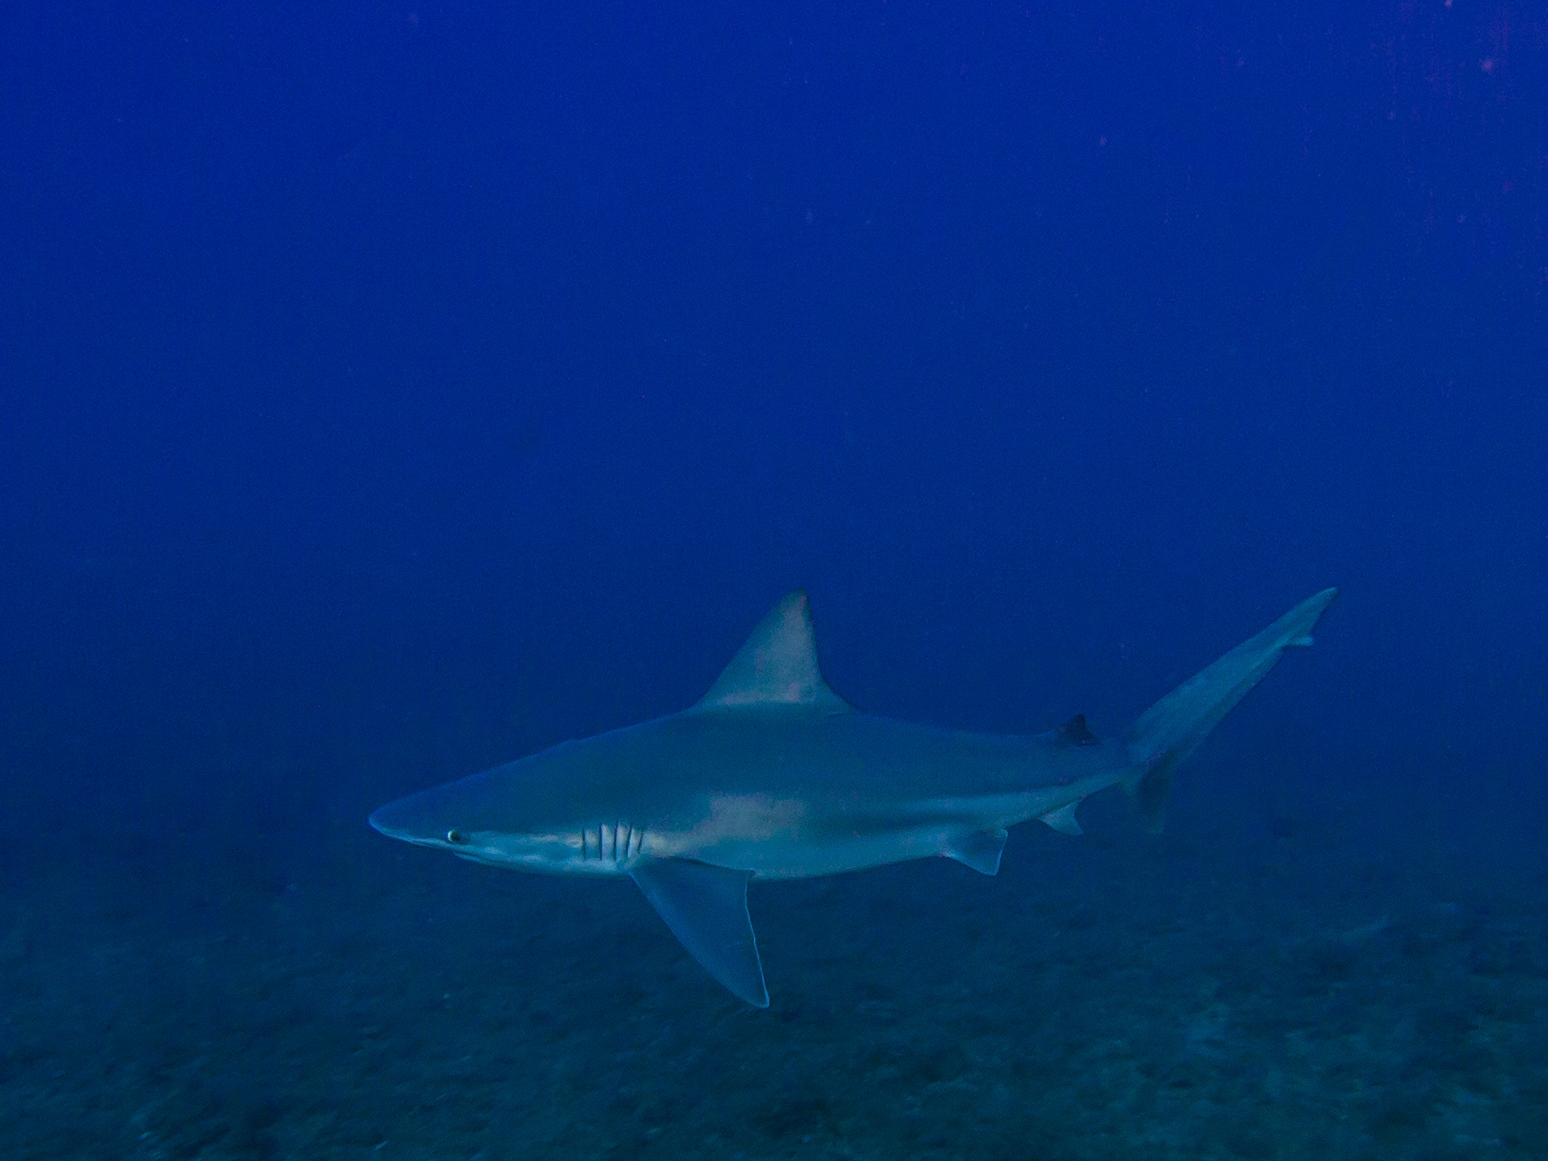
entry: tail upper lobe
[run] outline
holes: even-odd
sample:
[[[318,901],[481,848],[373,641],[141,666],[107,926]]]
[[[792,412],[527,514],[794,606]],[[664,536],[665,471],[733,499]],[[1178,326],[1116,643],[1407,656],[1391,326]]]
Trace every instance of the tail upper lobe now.
[[[1124,784],[1143,827],[1152,834],[1161,830],[1174,772],[1220,721],[1276,664],[1287,647],[1312,645],[1311,633],[1319,618],[1339,593],[1330,587],[1305,600],[1262,631],[1228,653],[1162,698],[1130,726],[1123,739],[1137,773]]]

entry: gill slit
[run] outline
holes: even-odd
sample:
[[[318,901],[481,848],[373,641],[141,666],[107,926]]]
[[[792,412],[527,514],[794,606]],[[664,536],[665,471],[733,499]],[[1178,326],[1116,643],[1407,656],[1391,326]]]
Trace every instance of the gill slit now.
[[[580,832],[582,861],[596,860],[623,863],[643,854],[645,827],[637,828],[630,824],[620,822],[611,825],[599,823],[595,828],[583,828]]]

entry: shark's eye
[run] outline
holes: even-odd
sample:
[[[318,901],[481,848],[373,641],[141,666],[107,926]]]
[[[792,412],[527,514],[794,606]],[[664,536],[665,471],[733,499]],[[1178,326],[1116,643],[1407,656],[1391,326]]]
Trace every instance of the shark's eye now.
[[[452,829],[447,832],[446,837],[447,842],[454,844],[465,844],[468,840],[467,836],[462,832],[456,829]]]

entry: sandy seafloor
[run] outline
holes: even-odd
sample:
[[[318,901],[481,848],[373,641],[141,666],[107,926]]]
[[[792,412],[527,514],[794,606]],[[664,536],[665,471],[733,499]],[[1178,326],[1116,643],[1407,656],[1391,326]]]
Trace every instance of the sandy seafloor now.
[[[1113,804],[1091,801],[1084,839],[1017,827],[995,880],[939,859],[824,880],[753,886],[752,905],[774,1003],[764,1013],[744,1009],[689,960],[629,882],[550,879],[497,871],[350,831],[314,860],[253,870],[252,862],[150,847],[60,849],[7,873],[0,923],[0,1158],[27,1158],[1079,1158],[1544,1158],[1548,1147],[1548,882],[1500,863],[1487,873],[1457,853],[1373,842],[1353,817],[1323,818],[1221,839],[1199,816],[1154,841],[1136,833]]]

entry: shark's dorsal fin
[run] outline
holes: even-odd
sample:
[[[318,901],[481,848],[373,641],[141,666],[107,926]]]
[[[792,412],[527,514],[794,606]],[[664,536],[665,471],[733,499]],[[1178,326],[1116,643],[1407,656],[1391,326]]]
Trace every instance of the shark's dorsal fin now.
[[[695,710],[765,705],[809,706],[837,713],[847,712],[852,708],[830,689],[819,670],[808,596],[802,589],[786,595],[758,625]]]

